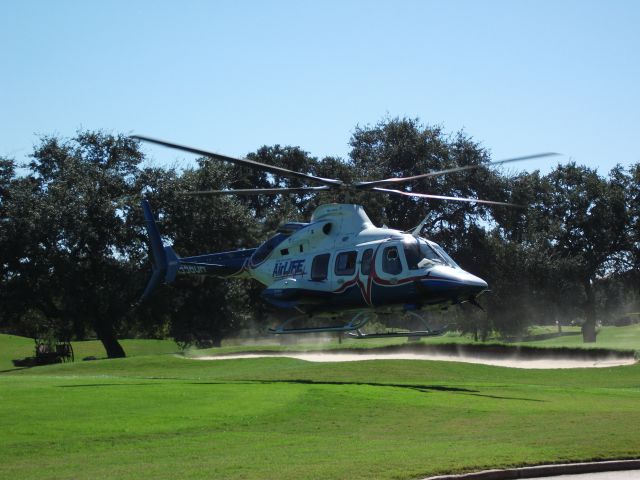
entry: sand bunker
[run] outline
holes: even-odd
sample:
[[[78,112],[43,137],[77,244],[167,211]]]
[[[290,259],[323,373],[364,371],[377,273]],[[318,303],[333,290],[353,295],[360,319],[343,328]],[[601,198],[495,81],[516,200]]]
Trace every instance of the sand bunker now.
[[[591,359],[582,359],[544,358],[538,359],[511,357],[490,358],[465,355],[449,355],[429,353],[326,353],[308,352],[302,353],[292,352],[272,353],[255,353],[213,356],[191,357],[196,360],[213,360],[250,359],[270,357],[284,357],[313,362],[342,362],[384,360],[431,360],[473,363],[513,368],[532,369],[558,369],[581,368],[601,368],[635,364],[635,360],[631,358],[616,358],[595,360]]]

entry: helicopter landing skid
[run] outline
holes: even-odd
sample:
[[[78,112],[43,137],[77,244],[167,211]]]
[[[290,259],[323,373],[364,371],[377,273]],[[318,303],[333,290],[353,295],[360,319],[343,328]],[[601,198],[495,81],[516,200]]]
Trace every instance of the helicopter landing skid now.
[[[355,339],[388,338],[398,337],[417,338],[443,335],[445,332],[445,330],[435,330],[419,331],[397,332],[383,332],[366,334],[358,330],[357,329],[356,333],[350,332],[347,333],[348,336]]]
[[[423,317],[414,312],[406,312],[420,321],[425,328],[425,330],[421,330],[402,332],[393,331],[389,332],[363,333],[358,327],[355,333],[351,332],[347,333],[348,336],[355,339],[380,338],[389,338],[406,337],[410,339],[418,339],[422,337],[440,336],[447,332],[447,326],[441,329],[435,330],[430,329],[426,323]]]
[[[331,332],[351,332],[364,326],[369,320],[369,316],[364,312],[358,312],[347,325],[337,326],[307,327],[308,328],[286,328],[287,325],[294,321],[303,318],[307,318],[304,316],[299,316],[290,318],[275,328],[269,328],[267,332],[274,334],[322,333]]]

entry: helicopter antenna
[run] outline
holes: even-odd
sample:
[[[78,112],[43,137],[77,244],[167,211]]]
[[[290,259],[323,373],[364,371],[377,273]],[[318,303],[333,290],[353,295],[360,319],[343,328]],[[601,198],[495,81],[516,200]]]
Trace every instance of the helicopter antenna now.
[[[415,227],[411,233],[414,238],[417,238],[420,234],[426,223],[428,218],[428,214],[420,223],[419,225]]]

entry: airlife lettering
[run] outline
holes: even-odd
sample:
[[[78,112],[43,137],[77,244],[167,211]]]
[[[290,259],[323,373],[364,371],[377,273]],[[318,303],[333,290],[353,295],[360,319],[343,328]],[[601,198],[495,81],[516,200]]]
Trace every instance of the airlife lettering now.
[[[275,278],[280,277],[291,276],[304,275],[304,268],[305,260],[291,260],[293,261],[277,262],[274,267],[272,276]]]

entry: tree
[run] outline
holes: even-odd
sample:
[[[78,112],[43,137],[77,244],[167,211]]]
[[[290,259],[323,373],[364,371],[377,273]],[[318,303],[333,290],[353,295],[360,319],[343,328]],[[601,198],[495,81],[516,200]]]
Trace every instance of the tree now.
[[[465,165],[481,165],[489,161],[489,154],[479,145],[461,131],[454,135],[446,135],[440,127],[424,126],[416,119],[386,119],[374,126],[357,127],[350,141],[351,149],[350,156],[357,176],[363,180],[408,176]],[[463,202],[453,202],[393,196],[371,192],[364,200],[365,204],[372,204],[374,222],[385,223],[397,228],[409,229],[428,216],[426,230],[437,229],[442,239],[451,248],[460,236],[458,229],[463,229],[483,218],[489,218],[490,210],[485,205]],[[406,186],[408,191],[454,196],[499,199],[504,195],[495,172],[480,168],[474,170],[422,179]],[[445,239],[447,231],[455,231],[455,235]]]
[[[510,251],[504,248],[503,236],[490,236],[489,231],[497,218],[511,219],[513,208],[462,202],[409,198],[372,193],[363,195],[356,200],[362,202],[375,223],[388,225],[407,230],[426,218],[424,234],[447,249],[464,268],[480,275],[488,281],[494,291],[483,303],[489,307],[489,315],[473,315],[467,311],[464,316],[471,320],[458,322],[460,327],[482,337],[488,336],[490,324],[506,335],[522,329],[530,317],[514,315],[514,306],[523,306],[524,302],[514,304],[510,295],[514,293],[511,274],[517,275],[520,271],[513,265],[514,258]],[[350,155],[355,177],[365,180],[409,176],[467,165],[484,165],[490,161],[489,153],[479,144],[462,132],[451,135],[445,134],[441,127],[423,125],[416,119],[385,119],[374,126],[357,127],[350,142],[352,149]],[[406,185],[406,190],[433,194],[514,202],[508,179],[496,171],[481,167],[473,170],[428,178]],[[526,258],[526,252],[518,248],[518,258]],[[523,291],[518,294],[523,297],[528,293]],[[504,227],[511,230],[513,225]]]
[[[347,195],[333,191],[314,196],[185,196],[180,192],[206,189],[297,187],[306,182],[200,158],[197,168],[181,171],[140,165],[143,159],[138,143],[125,137],[96,132],[79,132],[72,140],[45,136],[36,147],[26,175],[17,175],[15,162],[0,157],[0,319],[4,330],[35,335],[45,329],[59,337],[84,338],[94,333],[101,339],[110,358],[124,355],[117,335],[172,336],[183,343],[218,344],[224,337],[265,316],[258,285],[242,280],[182,278],[133,310],[130,305],[138,299],[148,277],[149,248],[139,203],[143,196],[151,201],[164,237],[181,256],[259,246],[283,221],[308,221],[316,206],[333,200],[363,204],[374,223],[407,230],[426,218],[425,235],[443,245],[463,267],[487,279],[494,293],[483,300],[488,312],[460,325],[484,338],[492,327],[506,335],[517,335],[542,313],[546,317],[572,312],[579,305],[585,317],[583,332],[586,341],[594,341],[597,304],[604,296],[608,306],[629,304],[636,298],[627,286],[640,284],[640,164],[627,171],[617,167],[604,179],[594,171],[571,163],[544,176],[537,172],[510,177],[486,168],[490,153],[463,132],[448,135],[438,126],[424,126],[416,119],[396,118],[356,129],[350,141],[352,149],[348,160],[330,157],[319,160],[298,147],[265,146],[247,156],[255,160],[322,177],[354,181],[407,176],[464,165],[478,165],[478,169],[423,179],[403,187],[410,191],[505,201],[527,206],[519,209],[470,203],[418,199],[368,192]]]
[[[640,162],[630,167],[628,179],[628,184],[625,190],[627,193],[627,205],[629,209],[630,220],[629,221],[629,235],[628,254],[626,276],[630,284],[634,286],[636,291],[640,291]]]
[[[34,151],[27,176],[16,181],[14,190],[16,197],[10,214],[23,246],[21,252],[16,252],[19,264],[13,272],[9,284],[16,297],[21,297],[23,315],[33,308],[46,317],[57,336],[84,338],[89,328],[94,331],[103,344],[109,358],[126,355],[117,339],[117,329],[125,320],[138,293],[128,256],[133,233],[127,226],[127,217],[138,202],[141,194],[137,189],[138,166],[143,158],[137,143],[124,136],[115,136],[97,132],[80,132],[72,140],[62,140],[55,137],[44,137]]]
[[[261,226],[239,198],[232,196],[187,196],[174,193],[200,190],[228,188],[234,177],[227,166],[201,158],[197,168],[184,171],[169,191],[158,192],[158,197],[166,196],[157,203],[156,214],[162,218],[162,230],[170,239],[178,255],[184,256],[254,247],[260,243]],[[255,311],[254,305],[258,299],[250,297],[255,293],[249,280],[232,280],[212,278],[180,277],[174,286],[163,287],[169,295],[168,307],[171,312],[171,325],[170,332],[174,339],[184,344],[195,344],[199,346],[219,346],[223,338],[232,332],[239,330],[251,320]]]
[[[562,263],[561,274],[583,288],[584,297],[583,309],[585,318],[582,328],[584,342],[595,342],[597,313],[596,294],[596,279],[610,275],[620,267],[621,258],[620,253],[625,250],[629,225],[629,212],[627,208],[624,175],[620,166],[610,172],[610,180],[603,178],[594,170],[572,163],[565,166],[559,166],[546,177],[550,187],[544,206],[545,230],[552,251],[558,254],[558,258]]]
[[[11,306],[9,290],[9,284],[12,280],[18,265],[20,254],[22,250],[17,229],[16,222],[14,222],[12,213],[14,209],[13,195],[12,191],[16,184],[15,175],[15,162],[11,159],[0,157],[0,318],[6,322],[14,317]]]

